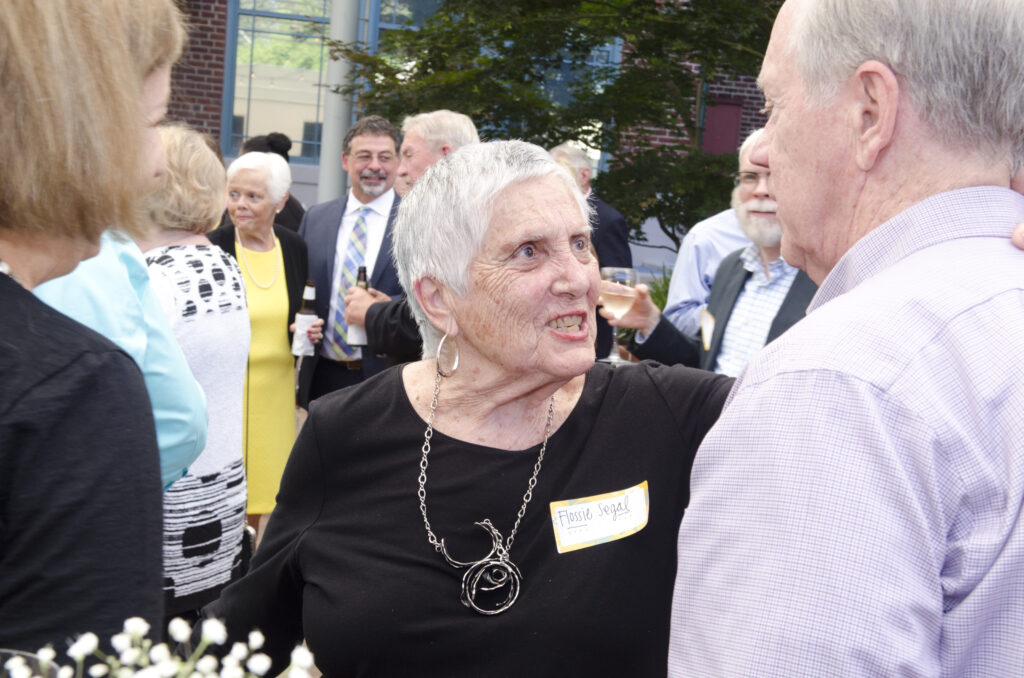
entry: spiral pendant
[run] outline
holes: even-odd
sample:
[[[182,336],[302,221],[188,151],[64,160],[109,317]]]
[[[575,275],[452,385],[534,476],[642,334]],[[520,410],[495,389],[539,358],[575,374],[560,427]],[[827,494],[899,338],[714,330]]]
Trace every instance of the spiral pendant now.
[[[521,587],[522,575],[518,568],[509,558],[507,551],[504,547],[502,536],[489,520],[474,523],[489,533],[492,539],[492,548],[488,555],[477,561],[463,562],[457,561],[450,557],[442,539],[440,551],[448,563],[458,569],[466,569],[461,582],[461,601],[463,605],[482,615],[496,615],[506,611],[516,602]],[[485,596],[481,594],[496,594]]]

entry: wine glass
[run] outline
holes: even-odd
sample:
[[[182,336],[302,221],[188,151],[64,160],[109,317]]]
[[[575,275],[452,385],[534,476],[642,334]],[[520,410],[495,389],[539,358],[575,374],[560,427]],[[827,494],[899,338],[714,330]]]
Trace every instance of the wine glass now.
[[[600,289],[602,304],[618,320],[629,311],[635,301],[636,293],[635,286],[638,272],[633,268],[611,267],[602,267],[600,271],[602,280]],[[629,362],[620,358],[617,340],[618,327],[613,327],[612,337],[613,341],[610,355],[600,360],[616,364]]]

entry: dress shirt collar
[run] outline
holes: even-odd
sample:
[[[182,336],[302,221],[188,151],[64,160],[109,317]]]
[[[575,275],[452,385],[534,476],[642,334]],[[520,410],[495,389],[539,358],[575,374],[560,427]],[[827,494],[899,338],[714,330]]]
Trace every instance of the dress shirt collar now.
[[[768,263],[767,267],[770,274],[770,279],[765,272],[765,264],[759,248],[756,244],[751,243],[739,254],[746,270],[752,273],[752,276],[763,284],[768,284],[783,279],[787,276],[795,276],[797,268],[790,266],[780,255],[775,261]]]
[[[914,253],[955,238],[978,237],[1000,237],[1009,240],[1019,215],[1024,209],[1024,196],[1006,188],[994,186],[979,186],[948,191],[930,197],[898,214],[863,237],[843,256],[823,282],[807,309],[807,313],[850,290],[885,269]]]
[[[351,189],[349,191],[344,215],[348,216],[357,212],[364,206],[369,208],[378,215],[386,218],[390,215],[395,196],[394,191],[392,187],[369,203],[361,203],[354,195]]]

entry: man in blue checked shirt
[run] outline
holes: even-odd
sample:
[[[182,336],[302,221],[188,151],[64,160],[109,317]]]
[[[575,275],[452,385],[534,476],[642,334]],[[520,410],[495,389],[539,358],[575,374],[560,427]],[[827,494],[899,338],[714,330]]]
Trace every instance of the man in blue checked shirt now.
[[[720,420],[703,441],[692,470],[690,503],[681,525],[669,660],[670,676],[1024,676],[1024,344],[1024,254],[1009,243],[1014,226],[1024,219],[1024,197],[1009,188],[1024,163],[1024,4],[1016,0],[787,0],[778,14],[759,79],[771,116],[751,159],[769,167],[783,233],[782,256],[821,285],[804,319],[751,360],[732,393]]]

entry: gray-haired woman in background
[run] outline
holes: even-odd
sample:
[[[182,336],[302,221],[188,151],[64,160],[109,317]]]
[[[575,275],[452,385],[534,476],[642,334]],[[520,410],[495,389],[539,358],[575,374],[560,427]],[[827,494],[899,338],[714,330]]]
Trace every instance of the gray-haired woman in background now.
[[[236,567],[240,570],[245,522],[246,486],[242,450],[242,400],[250,333],[244,286],[235,260],[203,235],[217,224],[226,202],[224,165],[213,151],[208,137],[181,124],[170,124],[158,129],[167,159],[167,171],[147,200],[153,232],[137,242],[144,253],[153,285],[193,374],[205,393],[210,417],[205,446],[182,479],[175,482],[164,495],[164,588],[167,618],[182,617],[195,621],[198,609],[216,598]]]

